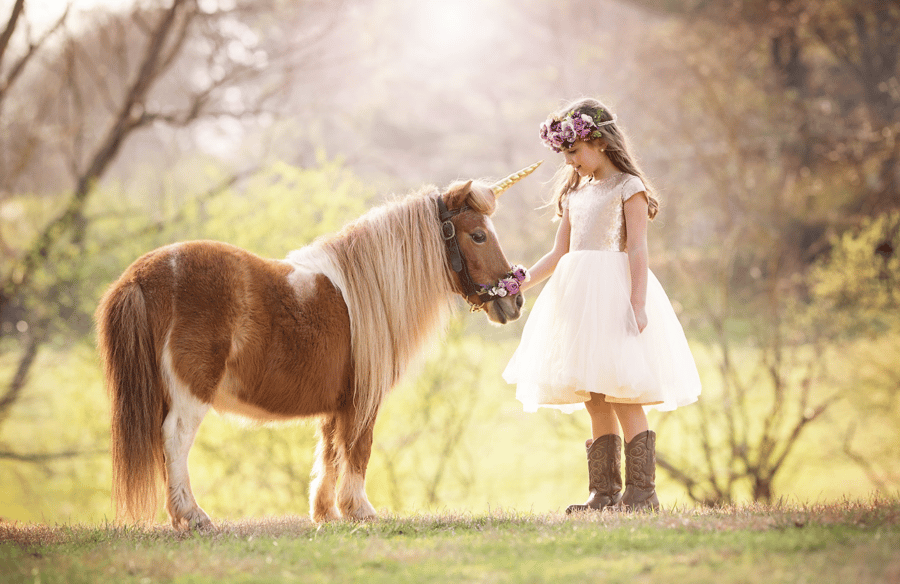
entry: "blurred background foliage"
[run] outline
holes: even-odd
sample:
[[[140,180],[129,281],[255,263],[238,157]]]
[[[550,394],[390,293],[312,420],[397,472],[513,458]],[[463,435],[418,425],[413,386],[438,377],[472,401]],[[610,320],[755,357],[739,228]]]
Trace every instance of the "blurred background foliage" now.
[[[269,257],[282,257],[390,197],[431,183],[443,187],[456,178],[497,178],[542,158],[549,162],[505,196],[494,219],[509,259],[530,265],[551,246],[555,228],[544,202],[558,159],[536,140],[537,125],[562,102],[583,95],[599,96],[617,113],[644,168],[662,194],[663,209],[650,234],[652,267],[674,302],[700,366],[705,391],[699,404],[651,419],[660,436],[658,485],[665,503],[708,504],[789,497],[805,501],[897,492],[900,482],[900,255],[900,3],[882,0],[448,0],[138,0],[132,3],[97,0],[0,0],[0,518],[30,521],[99,521],[110,517],[107,403],[94,346],[92,314],[101,293],[135,258],[155,247],[186,239],[217,238]],[[367,488],[375,507],[397,511],[501,507],[552,511],[584,497],[586,415],[525,414],[500,376],[525,320],[498,329],[461,309],[446,333],[387,400],[378,423]],[[214,518],[306,513],[314,441],[312,426],[250,427],[212,415],[202,425],[190,462],[195,493]]]

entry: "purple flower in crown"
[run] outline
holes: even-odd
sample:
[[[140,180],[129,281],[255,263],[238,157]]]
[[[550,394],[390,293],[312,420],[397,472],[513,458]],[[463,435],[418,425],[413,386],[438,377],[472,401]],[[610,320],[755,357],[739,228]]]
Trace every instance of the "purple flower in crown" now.
[[[543,143],[556,152],[560,152],[564,149],[570,148],[576,140],[584,140],[601,137],[602,133],[598,128],[614,123],[616,119],[614,115],[609,121],[595,122],[594,117],[582,112],[573,111],[569,112],[560,119],[548,118],[540,127],[540,136]],[[599,118],[603,114],[603,110],[598,110],[596,114]]]
[[[592,118],[586,114],[582,114],[573,118],[573,123],[576,129],[579,139],[588,139],[597,127]]]
[[[514,295],[518,293],[520,288],[519,283],[516,279],[507,279],[503,281],[505,289],[510,293]]]

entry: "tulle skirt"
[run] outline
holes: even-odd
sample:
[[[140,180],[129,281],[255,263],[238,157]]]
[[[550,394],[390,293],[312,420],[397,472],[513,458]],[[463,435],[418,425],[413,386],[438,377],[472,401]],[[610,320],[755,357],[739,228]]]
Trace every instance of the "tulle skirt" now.
[[[525,325],[520,343],[503,374],[505,381],[517,385],[515,397],[523,403],[525,411],[536,411],[539,406],[557,408],[568,413],[583,408],[591,393],[604,394],[608,402],[642,404],[646,409],[671,410],[697,401],[701,389],[700,379],[682,328],[668,298],[656,277],[648,271],[646,310],[649,324],[639,333],[630,300],[630,272],[627,253],[603,251],[574,251],[564,255],[536,301]]]

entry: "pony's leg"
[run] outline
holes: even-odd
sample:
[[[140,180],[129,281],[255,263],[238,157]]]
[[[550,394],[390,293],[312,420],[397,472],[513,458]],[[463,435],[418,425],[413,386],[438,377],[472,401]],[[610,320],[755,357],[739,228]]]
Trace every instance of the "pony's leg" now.
[[[369,423],[352,444],[354,427],[352,423],[353,419],[351,415],[339,415],[337,439],[341,448],[345,453],[343,459],[341,483],[338,495],[338,506],[344,518],[362,520],[375,518],[378,513],[368,500],[365,490],[365,476],[372,449],[374,420]]]
[[[163,433],[167,475],[167,507],[173,526],[177,528],[198,528],[203,529],[213,527],[209,517],[199,506],[192,493],[187,463],[188,455],[194,441],[198,428],[210,406],[189,395],[183,395],[173,400],[173,405],[163,424]]]
[[[166,346],[163,359],[163,369],[170,396],[170,409],[162,426],[164,444],[167,484],[167,509],[174,528],[204,529],[213,527],[210,518],[198,505],[192,493],[187,463],[189,451],[193,444],[199,426],[210,407],[192,395],[188,387],[177,378],[171,366],[171,360]]]
[[[335,491],[337,479],[337,466],[338,452],[335,446],[336,424],[335,416],[327,416],[321,420],[318,429],[318,442],[310,492],[310,513],[315,522],[331,521],[341,518],[335,503]]]

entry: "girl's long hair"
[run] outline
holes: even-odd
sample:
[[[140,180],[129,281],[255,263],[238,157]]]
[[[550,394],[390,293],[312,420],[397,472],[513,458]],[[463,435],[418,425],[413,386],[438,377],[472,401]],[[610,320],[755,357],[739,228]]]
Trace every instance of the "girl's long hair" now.
[[[606,145],[606,154],[617,169],[625,173],[636,176],[643,182],[648,201],[648,216],[652,221],[659,209],[659,203],[652,185],[629,152],[627,139],[615,122],[600,128],[604,136],[587,141],[592,146],[596,147],[602,140]],[[563,165],[556,175],[551,205],[555,204],[557,215],[563,216],[563,203],[566,197],[580,185],[581,177],[574,168],[569,168]],[[551,115],[555,119],[561,119],[572,110],[590,115],[598,123],[613,119],[610,110],[598,100],[591,98],[583,98],[569,104]]]

